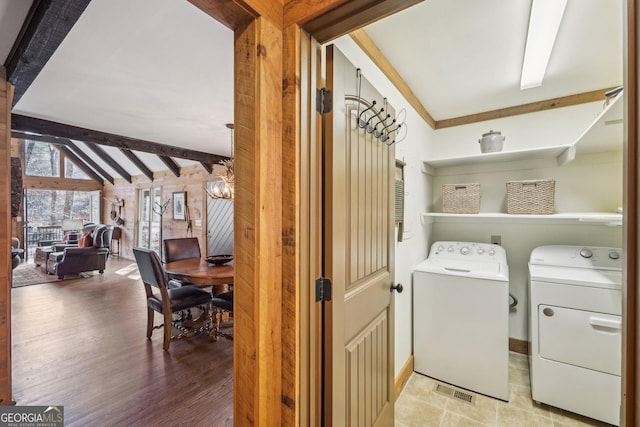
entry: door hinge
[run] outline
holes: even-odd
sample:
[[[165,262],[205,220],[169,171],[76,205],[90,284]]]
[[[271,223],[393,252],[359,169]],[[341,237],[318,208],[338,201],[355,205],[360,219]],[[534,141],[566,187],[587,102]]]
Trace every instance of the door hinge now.
[[[332,111],[332,92],[323,87],[322,89],[317,89],[316,98],[316,109],[318,113],[323,114],[328,113]]]
[[[331,301],[332,293],[332,284],[330,279],[322,277],[316,279],[315,283],[316,287],[316,302],[321,301]]]

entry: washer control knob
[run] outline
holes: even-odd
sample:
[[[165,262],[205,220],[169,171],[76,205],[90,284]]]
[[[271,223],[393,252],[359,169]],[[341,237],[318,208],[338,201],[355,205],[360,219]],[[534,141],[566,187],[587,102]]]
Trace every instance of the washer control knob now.
[[[619,259],[620,257],[620,256],[619,252],[615,251],[611,251],[613,252],[609,252],[609,258],[615,260]]]
[[[470,249],[469,248],[465,246],[460,249],[460,253],[463,255],[468,255],[470,253]]]
[[[586,248],[582,248],[579,253],[584,258],[590,258],[593,256],[593,252],[590,249]]]
[[[478,254],[480,255],[484,254],[485,250],[482,248],[478,248],[477,251]]]
[[[495,250],[493,249],[489,249],[488,252],[489,255],[491,256],[495,255]]]
[[[442,252],[444,250],[444,246],[440,245],[437,247],[437,251]]]
[[[452,252],[454,251],[454,247],[453,246],[449,246],[447,249],[448,252]]]

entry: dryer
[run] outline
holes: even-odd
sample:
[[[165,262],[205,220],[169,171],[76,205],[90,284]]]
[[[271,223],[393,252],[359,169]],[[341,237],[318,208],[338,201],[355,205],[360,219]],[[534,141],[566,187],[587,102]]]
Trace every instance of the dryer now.
[[[503,248],[497,245],[468,242],[441,242],[433,243],[428,258],[414,268],[413,281],[414,304],[413,309],[414,371],[460,387],[507,401],[509,397],[508,373],[509,369],[508,331],[509,321],[509,276],[506,254]]]
[[[600,247],[565,246],[554,245],[535,248],[531,254],[529,262],[529,324],[531,345],[530,364],[531,391],[533,400],[613,424],[618,425],[621,393],[621,358],[622,264],[620,248]]]

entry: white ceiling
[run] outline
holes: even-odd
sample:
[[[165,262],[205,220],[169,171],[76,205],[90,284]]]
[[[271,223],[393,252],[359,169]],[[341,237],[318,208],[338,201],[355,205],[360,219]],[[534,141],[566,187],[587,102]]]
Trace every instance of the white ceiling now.
[[[423,105],[435,120],[441,120],[621,85],[623,80],[622,68],[623,34],[622,0],[569,0],[543,82],[542,87],[520,90],[520,79],[531,0],[427,0],[413,7],[366,27],[367,33],[412,89]]]
[[[140,139],[222,155],[231,155],[231,136],[224,124],[233,122],[233,33],[185,0],[93,0],[13,111],[20,114]],[[520,91],[519,84],[531,0],[427,0],[411,8],[366,27],[366,31],[435,119],[440,120],[615,86],[622,85],[622,0],[569,0],[542,87]],[[30,1],[0,0],[0,61],[4,61],[24,19]],[[151,156],[140,155],[152,170],[166,169],[164,165]],[[113,155],[135,175],[135,166],[117,153]]]

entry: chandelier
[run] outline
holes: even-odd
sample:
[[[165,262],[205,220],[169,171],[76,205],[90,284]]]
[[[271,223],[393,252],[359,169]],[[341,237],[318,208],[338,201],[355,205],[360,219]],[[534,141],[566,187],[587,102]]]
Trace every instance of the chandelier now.
[[[205,190],[210,197],[214,199],[226,199],[230,200],[234,199],[234,171],[233,148],[233,137],[234,123],[229,123],[225,125],[231,131],[231,154],[230,159],[220,161],[219,163],[224,167],[224,172],[217,174],[218,180],[209,185],[205,186]]]

